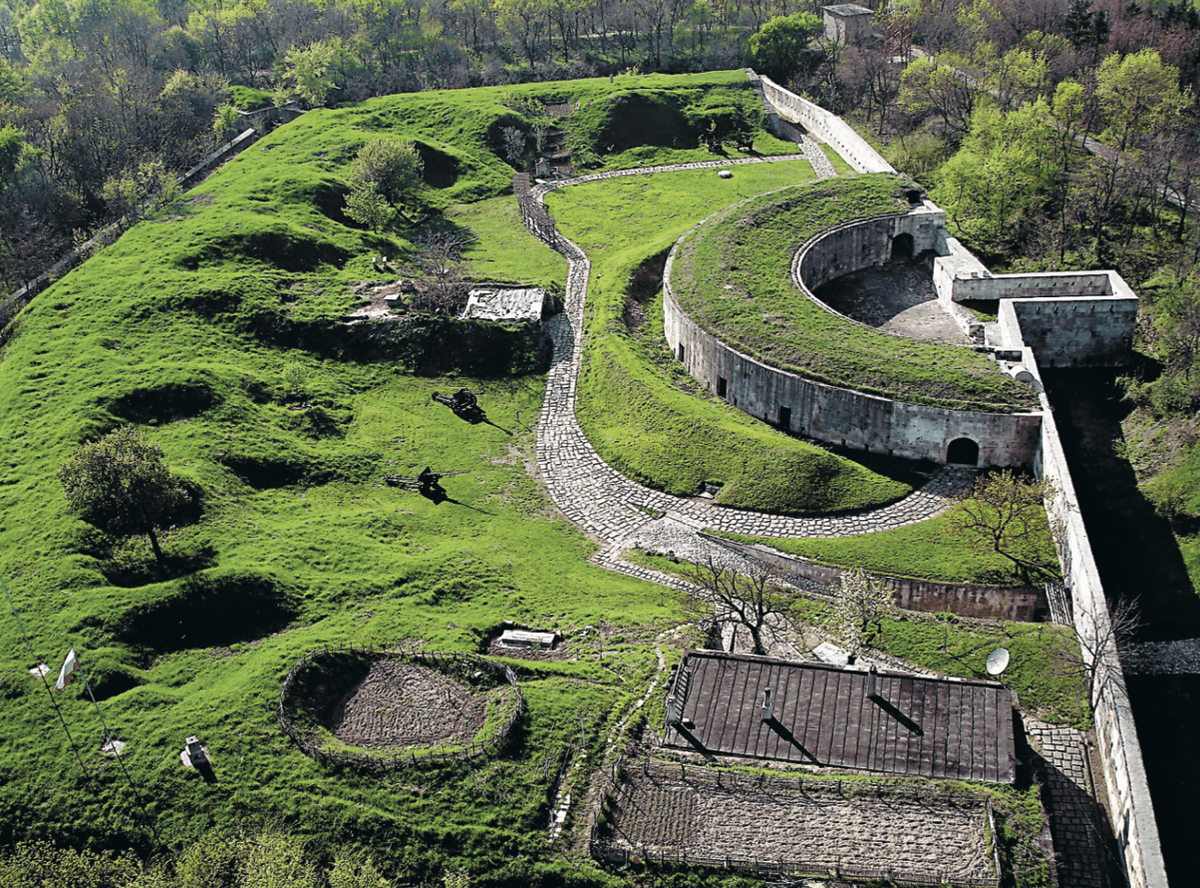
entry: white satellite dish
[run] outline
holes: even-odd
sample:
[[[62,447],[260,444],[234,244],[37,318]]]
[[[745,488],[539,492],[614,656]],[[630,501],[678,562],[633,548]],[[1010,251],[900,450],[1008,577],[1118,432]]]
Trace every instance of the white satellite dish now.
[[[998,648],[989,655],[986,662],[986,669],[989,674],[995,676],[1002,674],[1009,664],[1010,660],[1010,654],[1008,650],[1004,648]]]

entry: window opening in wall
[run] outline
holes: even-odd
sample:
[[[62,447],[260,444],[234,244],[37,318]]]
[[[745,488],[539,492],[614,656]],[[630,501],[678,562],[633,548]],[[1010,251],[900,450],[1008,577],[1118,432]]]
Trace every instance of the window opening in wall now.
[[[971,439],[963,437],[952,440],[948,445],[946,460],[948,464],[967,465],[973,466],[978,465],[979,455],[979,445]]]
[[[779,419],[778,423],[781,428],[789,431],[791,427],[791,408],[781,405],[779,408]]]
[[[677,358],[680,363],[684,362],[685,348],[684,344],[680,343],[677,347]]]
[[[717,382],[717,396],[724,399],[727,395],[727,380],[723,377],[718,377]]]

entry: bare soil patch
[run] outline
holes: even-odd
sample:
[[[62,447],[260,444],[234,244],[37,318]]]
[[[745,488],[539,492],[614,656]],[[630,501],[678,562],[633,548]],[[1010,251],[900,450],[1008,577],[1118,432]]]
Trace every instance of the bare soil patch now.
[[[469,743],[484,725],[487,707],[487,697],[435,670],[414,663],[381,658],[371,664],[365,677],[334,702],[328,710],[327,725],[334,737],[348,745],[371,749],[390,749],[451,743]]]

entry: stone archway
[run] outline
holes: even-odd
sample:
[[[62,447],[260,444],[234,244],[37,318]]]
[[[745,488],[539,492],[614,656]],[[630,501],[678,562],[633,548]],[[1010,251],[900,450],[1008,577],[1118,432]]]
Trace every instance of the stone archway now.
[[[915,245],[913,236],[909,233],[900,233],[893,238],[891,244],[891,261],[906,261],[911,260],[914,256]]]
[[[965,465],[974,466],[978,465],[980,449],[978,443],[969,438],[961,437],[951,441],[948,446],[946,460],[947,464]]]

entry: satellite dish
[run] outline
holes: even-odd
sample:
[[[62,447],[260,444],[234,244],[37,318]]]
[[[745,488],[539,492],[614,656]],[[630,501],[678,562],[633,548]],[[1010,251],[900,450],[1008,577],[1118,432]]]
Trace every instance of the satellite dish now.
[[[1010,654],[1008,650],[1004,648],[998,648],[989,655],[986,662],[986,667],[987,671],[990,675],[997,676],[1004,672],[1010,661]]]

